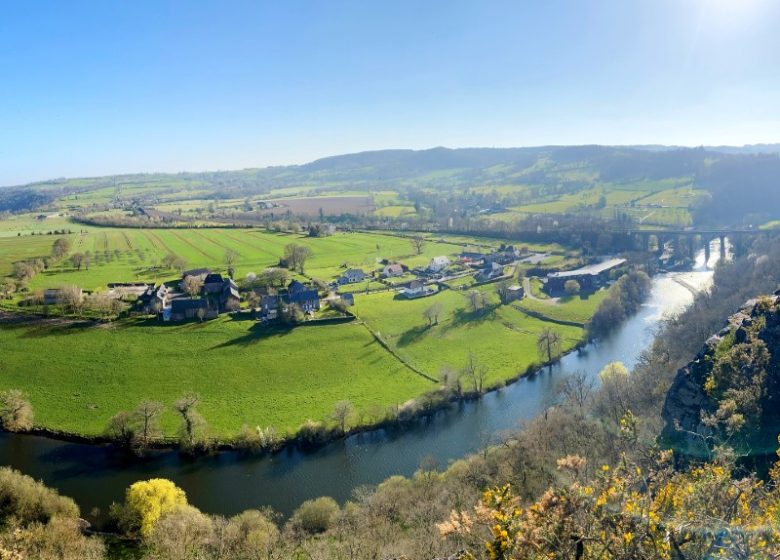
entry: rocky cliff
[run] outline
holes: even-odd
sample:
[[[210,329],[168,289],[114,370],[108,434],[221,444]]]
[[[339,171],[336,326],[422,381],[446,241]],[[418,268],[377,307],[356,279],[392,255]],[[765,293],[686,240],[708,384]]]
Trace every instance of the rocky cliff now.
[[[726,444],[736,449],[739,453],[760,455],[773,452],[778,447],[777,438],[780,431],[780,291],[773,295],[748,301],[738,312],[731,316],[723,329],[708,339],[696,358],[678,371],[666,398],[662,413],[665,424],[662,439],[683,456],[701,456],[715,445]]]

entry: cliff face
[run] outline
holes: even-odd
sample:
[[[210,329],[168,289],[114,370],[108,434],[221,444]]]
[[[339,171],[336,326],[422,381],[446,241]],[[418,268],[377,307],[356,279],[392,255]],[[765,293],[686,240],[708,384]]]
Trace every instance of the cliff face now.
[[[683,456],[702,456],[708,448],[721,443],[734,447],[738,452],[754,454],[772,453],[778,446],[777,438],[780,431],[780,296],[776,295],[751,300],[729,318],[726,326],[708,340],[696,358],[678,371],[666,398],[662,414],[666,425],[661,438]]]

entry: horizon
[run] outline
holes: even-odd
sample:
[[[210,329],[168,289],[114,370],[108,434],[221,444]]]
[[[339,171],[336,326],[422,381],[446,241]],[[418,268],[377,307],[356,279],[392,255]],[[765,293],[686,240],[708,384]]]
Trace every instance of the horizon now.
[[[0,185],[15,186],[59,178],[191,170],[238,169],[300,164],[333,155],[390,149],[424,149],[428,146],[528,147],[550,145],[618,145],[731,146],[780,142],[779,78],[774,71],[780,43],[774,30],[780,19],[780,6],[768,0],[640,0],[630,3],[608,0],[572,4],[559,0],[538,7],[501,1],[477,5],[467,1],[370,5],[344,1],[323,6],[313,2],[282,5],[236,2],[229,11],[213,1],[189,4],[186,12],[173,3],[140,2],[131,6],[89,2],[9,6],[0,25],[0,67],[11,86],[0,92],[0,116],[5,133],[0,140]]]
[[[260,166],[252,166],[218,169],[211,168],[195,169],[164,170],[121,171],[97,175],[79,175],[50,177],[34,180],[24,183],[0,185],[0,188],[17,188],[63,180],[96,179],[106,177],[165,174],[185,174],[235,172],[240,171],[302,166],[326,159],[356,155],[366,153],[372,153],[390,151],[401,151],[424,152],[438,149],[453,150],[490,149],[503,150],[578,147],[598,146],[612,148],[643,149],[650,147],[655,147],[673,150],[684,150],[703,149],[713,151],[726,148],[735,149],[743,149],[756,148],[764,146],[777,146],[777,152],[771,151],[765,153],[780,153],[780,141],[778,142],[765,142],[736,145],[723,144],[715,145],[687,145],[647,143],[641,144],[602,144],[594,143],[572,144],[554,144],[515,146],[434,146],[419,148],[404,148],[395,147],[354,151],[353,152],[329,154],[304,161]]]

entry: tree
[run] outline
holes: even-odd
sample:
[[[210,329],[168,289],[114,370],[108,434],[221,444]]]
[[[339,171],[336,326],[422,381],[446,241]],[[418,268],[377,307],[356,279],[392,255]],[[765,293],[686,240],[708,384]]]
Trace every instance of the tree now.
[[[120,527],[126,532],[132,534],[137,532],[144,537],[150,536],[157,522],[165,515],[186,507],[188,503],[184,491],[169,480],[158,478],[134,483],[127,489],[124,505],[117,508],[112,508],[113,516],[118,519]]]
[[[345,433],[347,422],[354,412],[354,409],[351,403],[347,400],[341,400],[336,403],[331,417],[336,421],[341,433]]]
[[[509,300],[509,289],[508,283],[504,281],[505,282],[500,282],[496,284],[495,289],[497,295],[502,304],[506,304]]]
[[[66,255],[67,255],[70,250],[71,246],[69,239],[62,237],[56,240],[53,244],[52,251],[52,256],[56,259],[60,259]]]
[[[485,299],[484,294],[477,290],[472,290],[467,293],[468,300],[472,310],[472,312],[476,313],[480,312],[483,308],[485,304]]]
[[[285,246],[283,260],[289,270],[296,270],[302,274],[304,273],[306,260],[313,254],[309,247],[292,243]]]
[[[183,287],[184,291],[194,299],[195,296],[200,294],[203,285],[203,281],[199,276],[189,275],[184,278]]]
[[[180,429],[180,443],[184,451],[192,451],[198,447],[205,445],[205,432],[206,422],[195,408],[199,402],[199,396],[194,393],[187,393],[175,402],[174,406],[174,410],[180,414],[182,422]]]
[[[322,497],[311,500],[308,500],[302,503],[300,507],[294,512],[290,522],[293,527],[307,533],[321,533],[329,529],[338,516],[340,509],[336,501],[330,497]]]
[[[416,254],[418,255],[422,254],[426,241],[423,236],[417,235],[418,236],[413,236],[409,238],[411,244]]]
[[[164,409],[162,404],[154,401],[144,400],[137,406],[131,414],[132,426],[134,434],[133,441],[134,445],[141,449],[145,449],[155,439],[159,437],[162,433],[160,426],[160,418]]]
[[[106,430],[108,437],[122,445],[128,447],[132,444],[134,437],[133,420],[130,413],[126,411],[120,411],[110,418]]]
[[[564,287],[565,293],[570,296],[573,296],[579,294],[581,288],[579,282],[573,279],[565,281]]]
[[[30,430],[33,426],[33,410],[31,405],[26,396],[22,391],[13,389],[0,392],[0,426],[7,431],[25,431]]]
[[[2,297],[6,299],[10,299],[13,294],[16,290],[16,284],[11,281],[7,281],[0,286],[0,293],[2,293]]]
[[[85,259],[85,254],[78,252],[71,255],[70,260],[72,264],[75,268],[80,271],[82,265]]]
[[[562,340],[560,334],[552,329],[548,327],[543,329],[537,338],[537,349],[540,357],[548,363],[551,370],[553,362],[559,358],[561,351],[561,346]]]
[[[442,307],[441,303],[437,302],[426,308],[423,312],[423,317],[428,321],[428,325],[431,326],[438,323],[439,317],[442,311]]]
[[[610,418],[617,426],[629,409],[628,400],[628,393],[630,389],[630,378],[628,370],[622,362],[613,362],[606,365],[599,373],[599,379],[601,387],[596,396],[595,408],[601,418]]]
[[[471,381],[473,390],[478,393],[482,393],[484,386],[484,382],[487,376],[488,369],[485,365],[480,363],[473,352],[469,352],[468,358],[467,362],[462,371],[462,376],[467,378]]]
[[[59,296],[59,302],[62,306],[64,310],[75,313],[81,310],[83,303],[83,295],[80,287],[73,285],[68,285],[61,288]]]
[[[239,256],[237,252],[231,249],[227,249],[224,254],[223,259],[224,264],[227,266],[228,274],[232,279],[234,270],[234,266]]]

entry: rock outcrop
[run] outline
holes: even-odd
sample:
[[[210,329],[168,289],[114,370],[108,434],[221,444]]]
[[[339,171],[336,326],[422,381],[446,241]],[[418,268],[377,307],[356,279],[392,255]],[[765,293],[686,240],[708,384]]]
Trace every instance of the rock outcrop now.
[[[738,312],[729,317],[725,327],[707,340],[703,348],[692,361],[678,371],[667,394],[662,413],[665,424],[662,436],[663,441],[681,455],[692,457],[702,456],[714,445],[724,443],[735,447],[739,452],[756,454],[771,453],[777,448],[777,437],[780,430],[780,321],[780,296],[776,295],[749,300]]]

